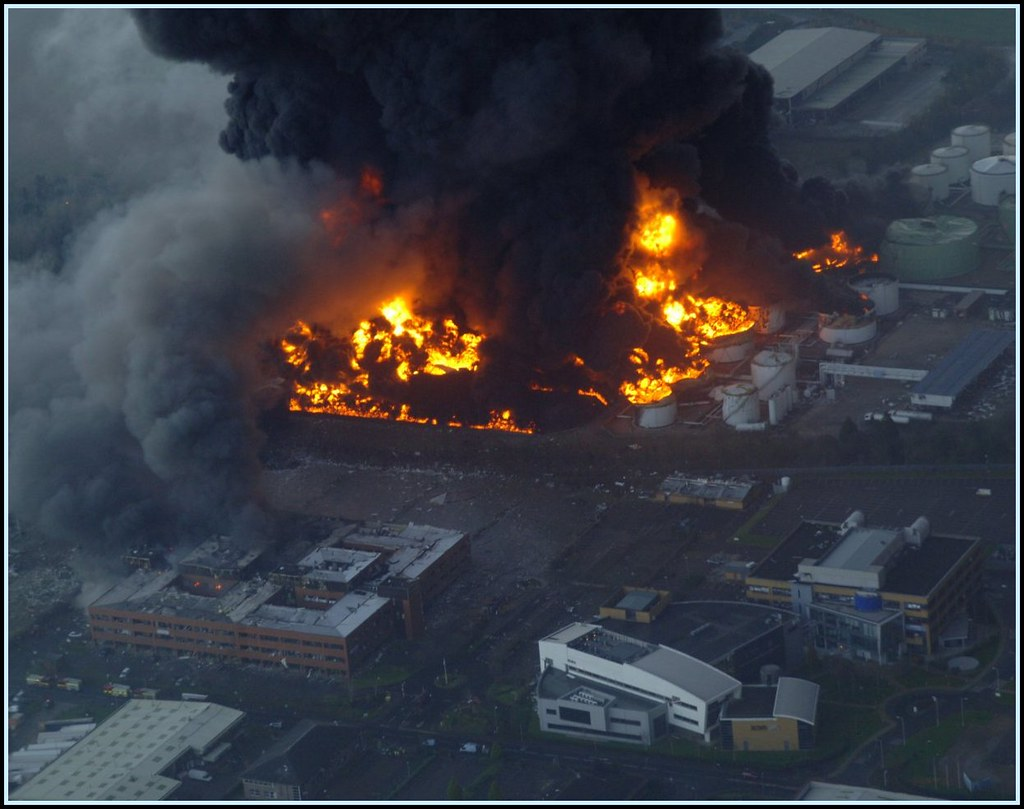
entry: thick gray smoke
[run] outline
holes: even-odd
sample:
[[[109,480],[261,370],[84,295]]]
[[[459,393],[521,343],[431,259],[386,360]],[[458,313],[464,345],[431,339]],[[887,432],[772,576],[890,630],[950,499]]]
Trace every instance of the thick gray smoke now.
[[[214,531],[248,534],[261,530],[257,433],[251,404],[256,348],[300,317],[343,328],[366,314],[365,305],[407,286],[423,296],[423,305],[479,325],[489,334],[483,368],[461,397],[482,407],[513,405],[535,374],[562,368],[572,353],[611,377],[626,367],[632,345],[672,342],[617,280],[641,181],[672,188],[692,201],[698,193],[722,214],[705,218],[710,242],[730,246],[703,282],[736,290],[770,284],[784,252],[775,236],[807,244],[833,225],[783,170],[769,144],[770,78],[740,54],[716,49],[721,26],[715,10],[153,10],[121,11],[11,11],[11,200],[12,264],[9,276],[10,505],[13,513],[51,534],[111,545]],[[366,165],[381,173],[384,199],[370,202],[356,188]]]
[[[11,514],[45,534],[110,549],[142,541],[195,542],[216,531],[251,536],[267,527],[259,506],[258,438],[251,406],[253,328],[264,317],[278,316],[278,302],[302,265],[303,252],[316,251],[315,212],[337,189],[337,180],[323,169],[241,163],[211,147],[221,115],[222,79],[197,66],[168,66],[147,52],[125,12],[43,12],[12,10],[11,119],[10,223],[23,259],[8,264],[8,491]],[[23,210],[16,201],[41,189],[64,192]],[[101,195],[82,191],[90,177],[105,190]]]

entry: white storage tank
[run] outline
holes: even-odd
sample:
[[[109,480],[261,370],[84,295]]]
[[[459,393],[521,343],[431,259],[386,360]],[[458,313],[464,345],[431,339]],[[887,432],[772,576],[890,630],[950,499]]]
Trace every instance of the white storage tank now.
[[[972,165],[976,161],[992,155],[991,130],[986,124],[971,124],[957,127],[951,132],[951,145],[967,147]]]
[[[1010,133],[1004,136],[1002,146],[1002,152],[1004,156],[1015,156],[1016,152],[1015,145],[1016,132]]]
[[[675,423],[678,411],[677,397],[673,393],[653,403],[636,406],[635,424],[643,428],[656,428],[669,426]]]
[[[765,401],[774,393],[787,385],[796,386],[796,359],[792,354],[779,350],[763,350],[754,356],[751,362],[751,372],[753,384],[757,387],[759,399]]]
[[[1015,156],[992,156],[976,161],[971,167],[971,195],[974,202],[981,205],[990,206],[997,206],[1004,195],[1015,194],[1016,172]]]
[[[706,355],[712,363],[728,363],[741,361],[750,357],[754,351],[754,329],[750,328],[745,331],[716,338],[712,341]]]
[[[822,341],[830,344],[857,345],[868,341],[875,337],[877,332],[877,322],[873,314],[867,315],[842,314],[837,316],[827,316],[822,318],[819,334]]]
[[[931,163],[945,165],[949,171],[948,180],[950,184],[966,183],[969,179],[971,162],[969,149],[965,146],[945,146],[934,149],[931,154]]]
[[[868,273],[856,277],[849,282],[849,286],[858,293],[868,298],[874,305],[874,313],[878,316],[883,317],[897,312],[899,307],[899,282],[894,276],[883,273]]]
[[[768,407],[768,419],[770,425],[779,425],[790,411],[792,407],[794,399],[794,388],[790,386],[786,386],[774,393],[767,401]]]
[[[928,163],[916,166],[911,169],[911,183],[925,189],[930,195],[930,200],[939,201],[947,199],[949,194],[949,170],[947,166],[934,163]]]
[[[750,315],[756,322],[755,328],[758,333],[765,334],[773,334],[781,330],[785,324],[786,314],[784,306],[780,303],[770,303],[749,308]]]
[[[754,385],[745,383],[737,383],[723,388],[722,413],[723,421],[730,426],[752,423],[758,420],[760,412],[758,390]]]

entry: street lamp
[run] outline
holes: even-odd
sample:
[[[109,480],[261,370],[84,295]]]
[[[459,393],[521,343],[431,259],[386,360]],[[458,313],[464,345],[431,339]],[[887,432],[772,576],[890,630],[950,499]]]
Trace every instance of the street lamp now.
[[[938,700],[937,696],[932,695],[932,699],[935,704],[935,710],[936,728],[940,727],[939,726],[939,719]]]

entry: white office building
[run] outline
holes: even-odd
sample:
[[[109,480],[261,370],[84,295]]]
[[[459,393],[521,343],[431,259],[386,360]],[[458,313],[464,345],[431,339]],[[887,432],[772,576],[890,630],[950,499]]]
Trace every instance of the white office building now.
[[[701,735],[706,741],[717,724],[722,704],[742,693],[740,681],[693,657],[667,647],[642,641],[607,630],[596,624],[573,623],[539,641],[541,676],[538,688],[538,708],[542,728],[571,734],[608,735],[601,728],[611,728],[617,720],[644,721],[644,732],[632,741],[647,743],[659,735],[663,705],[667,725]],[[557,693],[545,685],[545,674],[559,672],[601,698],[582,700],[577,696]],[[631,714],[616,715],[614,695],[621,704],[626,697],[645,701],[646,707],[631,703]],[[577,710],[565,710],[568,698]],[[650,729],[641,715],[650,717]]]

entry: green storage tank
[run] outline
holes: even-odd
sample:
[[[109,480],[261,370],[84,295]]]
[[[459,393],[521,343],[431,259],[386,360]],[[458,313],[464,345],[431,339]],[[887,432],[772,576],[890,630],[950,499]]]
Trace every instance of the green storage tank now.
[[[892,274],[902,281],[928,282],[962,275],[977,269],[979,262],[978,227],[971,219],[949,216],[895,220],[888,227],[880,249],[879,269]]]
[[[1012,244],[1016,244],[1016,229],[1017,225],[1016,216],[1016,199],[1015,195],[1010,195],[1003,198],[1000,202],[998,208],[998,215],[1000,223]]]

